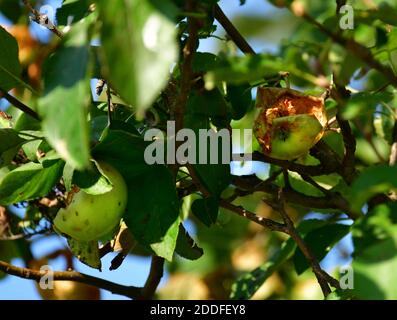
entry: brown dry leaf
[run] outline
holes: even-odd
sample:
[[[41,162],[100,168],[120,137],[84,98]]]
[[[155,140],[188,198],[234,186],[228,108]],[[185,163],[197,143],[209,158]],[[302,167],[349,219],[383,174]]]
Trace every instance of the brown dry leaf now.
[[[136,241],[125,223],[126,222],[122,222],[118,233],[114,240],[112,240],[112,247],[114,252],[121,252],[126,255],[137,245]]]

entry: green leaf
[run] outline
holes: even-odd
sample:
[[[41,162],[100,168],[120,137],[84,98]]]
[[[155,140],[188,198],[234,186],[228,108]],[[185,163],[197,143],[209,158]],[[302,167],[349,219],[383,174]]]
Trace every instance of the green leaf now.
[[[391,145],[394,143],[393,136],[394,122],[395,124],[394,114],[392,114],[390,110],[383,105],[378,108],[379,113],[378,113],[374,116],[374,120],[373,122],[375,131],[378,137],[379,137],[385,140]]]
[[[16,240],[0,240],[0,260],[2,261],[11,263],[14,258],[26,259],[26,258],[31,256],[30,243],[24,239],[18,239]],[[9,274],[0,270],[0,281]],[[16,222],[21,220],[18,217],[12,214],[12,219]]]
[[[310,196],[316,197],[320,197],[323,195],[322,192],[301,178],[301,177],[298,173],[294,172],[288,172],[289,179],[292,187],[296,190],[298,190],[303,194]],[[280,186],[284,186],[284,180],[283,176],[279,175],[275,181],[276,184]]]
[[[363,162],[366,165],[374,165],[383,162],[382,158],[383,159],[387,159],[390,154],[390,146],[386,140],[375,135],[373,135],[371,139],[372,139],[372,145],[368,141],[368,140],[362,137],[357,137],[356,140],[356,153],[355,151],[356,158]],[[377,148],[377,152],[375,152],[373,145]]]
[[[90,13],[89,7],[92,1],[86,0],[64,0],[62,6],[63,7],[58,8],[56,14],[56,18],[58,25],[64,26],[68,25],[73,24],[81,20],[85,17]]]
[[[136,178],[132,181],[127,181],[129,192],[127,210],[124,218],[127,225],[136,239],[139,243],[150,247],[159,255],[170,260],[170,251],[174,249],[176,244],[177,228],[175,232],[175,223],[179,218],[179,202],[177,196],[173,177],[170,171],[164,166],[158,166],[152,166],[152,169],[142,176]],[[160,242],[166,242],[168,246],[168,250],[160,246]],[[170,241],[175,237],[175,243]]]
[[[13,23],[17,23],[19,19],[23,13],[22,7],[20,2],[13,0],[0,0],[0,11],[6,18],[10,19]]]
[[[174,0],[165,0],[167,1],[159,0],[148,0],[151,6],[152,6],[166,17],[171,21],[173,21],[177,22],[181,20],[180,16],[183,14],[180,12],[180,8],[176,5]]]
[[[101,141],[92,151],[94,159],[99,160],[103,160],[113,165],[123,176],[126,181],[134,182],[136,178],[151,170],[152,166],[147,165],[144,158],[144,154],[145,148],[149,145],[140,136],[121,130],[109,130],[104,136]]]
[[[113,119],[109,127],[110,130],[121,130],[129,133],[135,135],[139,136],[140,134],[139,132],[133,124],[124,121]]]
[[[15,130],[7,128],[8,129],[0,129],[0,167],[9,164],[16,154],[21,146],[26,140],[21,137]]]
[[[379,193],[386,193],[391,191],[397,188],[397,166],[392,167],[385,165],[379,165],[375,166],[369,167],[362,171],[357,179],[353,183],[351,189],[352,209],[357,211],[361,210],[362,206],[373,196]]]
[[[361,67],[363,63],[360,59],[356,59],[352,53],[348,51],[343,51],[341,52],[336,52],[335,55],[341,60],[334,64],[334,69],[335,77],[338,83],[338,85],[345,86],[349,84],[352,77],[357,69]],[[337,50],[342,48],[338,48]]]
[[[386,2],[381,2],[378,8],[378,19],[387,24],[394,25],[392,26],[397,26],[397,8],[395,2],[393,2],[394,6],[391,5]]]
[[[140,111],[147,109],[155,100],[165,86],[169,77],[171,65],[178,59],[178,46],[176,40],[176,26],[164,13],[164,8],[160,11],[153,5],[152,1],[144,0],[129,0],[113,2],[103,0],[98,2],[102,22],[101,37],[104,53],[103,57],[104,73],[114,87],[124,100]],[[167,0],[163,0],[162,6],[174,6]]]
[[[89,167],[89,136],[87,118],[87,109],[90,103],[91,93],[89,79],[89,59],[90,39],[89,35],[90,21],[85,20],[74,27],[65,37],[61,47],[49,58],[44,72],[45,96],[39,100],[39,112],[43,120],[42,127],[48,141],[61,156],[65,160],[78,169],[83,169]]]
[[[90,132],[91,134],[90,139],[95,142],[99,142],[102,135],[108,126],[108,116],[106,115],[99,115],[101,116],[94,117],[90,122],[91,128]]]
[[[151,249],[155,252],[155,254],[159,256],[164,258],[170,262],[172,261],[173,255],[176,248],[177,241],[179,232],[179,223],[180,223],[179,219],[176,219],[175,221],[167,231],[160,241],[159,242],[150,244]]]
[[[354,249],[354,255],[358,255],[365,251],[367,247],[388,238],[393,235],[395,225],[397,222],[397,218],[395,214],[397,211],[397,203],[393,202],[381,204],[376,206],[362,218],[355,222],[352,228],[352,232]]]
[[[240,86],[232,85],[227,85],[227,93],[226,98],[230,103],[232,107],[232,116],[233,120],[240,120],[246,113],[252,103],[251,87],[247,84],[243,85],[238,85]]]
[[[194,92],[190,95],[188,105],[189,111],[197,115],[204,115],[212,118],[217,117],[230,120],[230,109],[226,101],[220,92],[217,88],[210,90],[204,90],[200,92]]]
[[[0,205],[8,205],[37,198],[46,195],[55,185],[59,180],[61,176],[64,163],[61,161],[57,161],[50,166],[45,167],[41,164],[31,162],[23,165],[5,175],[0,182]]]
[[[368,114],[375,111],[375,108],[382,102],[386,102],[390,101],[393,97],[392,93],[387,92],[375,93],[359,92],[351,97],[342,112],[343,118],[347,120],[353,119],[363,113]]]
[[[204,253],[202,248],[200,248],[197,244],[191,237],[187,231],[183,226],[181,223],[179,226],[179,232],[176,245],[175,252],[182,257],[191,260],[196,260],[200,258],[203,254]]]
[[[219,197],[223,190],[229,185],[231,180],[230,169],[229,165],[215,164],[197,164],[193,165],[198,175],[200,180],[204,185],[207,190],[215,197]]]
[[[333,151],[335,151],[342,159],[344,154],[344,149],[343,138],[341,134],[333,131],[329,131],[323,136],[322,140],[327,143],[329,147],[331,147]]]
[[[219,61],[218,56],[208,52],[196,52],[193,58],[192,67],[194,73],[206,72],[210,70],[214,69],[219,65]]]
[[[14,128],[17,131],[21,131],[28,130],[37,131],[41,130],[41,126],[40,122],[36,119],[25,113],[21,112],[15,123]]]
[[[330,224],[314,230],[308,233],[303,239],[314,255],[316,257],[317,261],[321,261],[325,257],[335,244],[348,234],[350,230],[350,226],[341,224]],[[310,267],[305,257],[300,249],[298,248],[295,253],[293,259],[296,271],[298,275],[302,274],[305,271]]]
[[[19,79],[22,69],[18,57],[18,46],[17,42],[4,28],[0,26],[0,47],[2,51],[0,57],[0,88],[5,91],[8,91],[18,85],[21,81]]]
[[[0,183],[2,179],[11,171],[17,167],[14,165],[7,165],[9,166],[0,167]]]
[[[86,193],[94,195],[104,194],[112,190],[113,186],[112,184],[104,174],[96,163],[91,167],[92,168],[82,171],[75,171],[73,175],[73,184],[77,185],[81,189]]]
[[[53,165],[61,160],[60,156],[59,155],[56,151],[52,150],[49,150],[44,157],[39,159],[40,165],[41,163],[43,167],[46,168]]]
[[[22,145],[22,149],[28,159],[35,162],[37,161],[37,150],[38,152],[40,145],[44,142],[40,139],[36,140],[33,140],[26,143]]]
[[[147,165],[144,159],[144,151],[148,144],[141,137],[122,130],[110,130],[100,143],[93,150],[93,155],[96,160],[102,160],[111,164],[122,174],[127,185],[129,194],[126,214],[124,218],[127,225],[136,240],[145,247],[153,250],[158,255],[170,260],[175,246],[178,233],[179,213],[179,205],[173,176],[165,165]]]
[[[202,151],[203,146],[196,144],[196,164],[192,165],[197,174],[207,190],[215,197],[219,197],[221,193],[230,183],[231,179],[229,163],[225,164],[221,163],[223,159],[224,153],[222,149],[222,142],[223,138],[219,138],[216,151],[217,153],[218,164],[211,164],[210,160],[211,156],[210,139],[207,139],[207,155],[206,164],[199,164],[199,156]],[[185,127],[193,130],[196,135],[196,141],[203,143],[199,137],[199,130],[202,129],[208,130],[210,127],[209,116],[206,111],[202,111],[203,104],[208,103],[208,100],[192,95],[188,102],[187,110],[189,111],[185,114],[184,121]],[[224,140],[223,143],[227,143]]]
[[[0,240],[0,260],[5,262],[9,262],[12,261],[10,260],[19,256],[18,248],[15,241],[10,241]]]
[[[99,254],[98,242],[96,241],[85,242],[76,240],[68,237],[67,241],[71,251],[76,258],[83,263],[91,267],[96,269],[101,270],[101,263],[100,259]]]
[[[67,163],[66,163],[63,170],[62,178],[67,192],[71,191],[73,182],[74,167]]]
[[[191,209],[194,215],[203,223],[207,226],[209,226],[215,223],[217,219],[219,210],[219,203],[217,199],[213,197],[209,197],[211,198],[198,199],[194,201],[191,207]]]
[[[354,273],[354,287],[353,291],[356,298],[361,299],[379,299],[384,300],[397,299],[397,289],[396,285],[397,281],[397,274],[395,271],[397,267],[397,226],[394,224],[392,235],[385,239],[369,246],[354,258],[352,266]]]
[[[224,61],[223,60],[221,65],[210,71],[204,77],[206,89],[211,89],[224,81],[230,84],[239,85],[254,81],[260,80],[266,77],[276,75],[279,71],[284,69],[281,65],[280,61],[277,61],[273,58],[263,55],[249,55],[251,56],[239,57],[231,57]]]

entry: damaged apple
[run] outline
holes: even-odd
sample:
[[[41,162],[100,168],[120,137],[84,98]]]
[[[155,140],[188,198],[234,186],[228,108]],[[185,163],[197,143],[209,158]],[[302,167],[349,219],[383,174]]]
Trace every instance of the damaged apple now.
[[[274,158],[284,160],[292,160],[304,155],[320,140],[323,135],[325,126],[327,122],[327,118],[324,105],[324,99],[320,97],[305,95],[295,90],[283,88],[271,88],[259,87],[257,95],[256,107],[261,110],[255,121],[254,126],[254,134],[261,146],[264,153]]]

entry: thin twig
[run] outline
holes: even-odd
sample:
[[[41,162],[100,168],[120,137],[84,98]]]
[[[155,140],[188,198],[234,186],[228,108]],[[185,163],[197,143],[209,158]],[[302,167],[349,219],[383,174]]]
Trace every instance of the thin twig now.
[[[326,189],[320,185],[313,179],[309,176],[305,175],[301,175],[302,178],[307,182],[323,193],[324,195],[328,195],[332,194],[332,192]]]
[[[156,256],[152,256],[152,259],[150,271],[149,275],[143,288],[142,289],[142,293],[140,297],[140,299],[152,299],[159,284],[163,275],[164,263],[164,258],[163,258]]]
[[[252,155],[252,160],[264,162],[276,165],[285,169],[296,172],[300,174],[305,174],[313,176],[317,176],[332,173],[336,171],[335,167],[338,163],[334,163],[326,167],[322,165],[304,165],[291,161],[276,159],[268,156],[262,153],[255,151]]]
[[[236,206],[229,201],[224,199],[219,199],[219,204],[220,206],[229,210],[237,214],[258,224],[263,226],[268,229],[274,231],[285,232],[286,230],[284,225],[267,218],[261,217],[252,212],[251,212],[240,206]],[[189,165],[187,167],[191,176],[193,181],[197,187],[199,191],[203,194],[204,197],[208,197],[212,195],[200,181],[198,176],[197,176],[193,166]],[[266,183],[258,179],[257,187]],[[240,192],[244,192],[242,189]]]
[[[282,174],[283,172],[284,185],[286,189],[292,189],[292,187],[290,183],[288,170],[284,168],[283,167]]]
[[[198,31],[199,27],[197,19],[189,16],[187,20],[189,36],[185,46],[183,49],[183,61],[181,67],[181,74],[180,89],[174,105],[174,110],[176,126],[176,132],[183,128],[183,123],[185,111],[186,106],[191,88],[191,84],[193,75],[192,66],[195,51],[197,47],[198,37]],[[194,10],[195,1],[188,1],[186,9],[190,10]]]
[[[23,2],[28,9],[30,10],[34,17],[30,17],[32,21],[33,21],[44,27],[45,27],[56,35],[60,38],[63,38],[63,34],[55,25],[49,18],[46,14],[41,13],[33,7],[29,0],[23,0]]]
[[[32,232],[34,233],[22,233],[13,235],[9,235],[5,236],[6,235],[0,235],[0,241],[12,241],[22,239],[29,239],[37,235],[42,235],[46,234],[49,235],[53,233],[53,231],[48,228],[44,228],[44,229],[37,231]]]
[[[211,194],[203,185],[193,166],[187,162],[186,167],[188,170],[193,182],[196,186],[198,190],[202,193],[205,198],[207,198],[211,196]]]
[[[337,84],[337,81],[335,85],[331,89],[331,95],[337,103],[337,110],[336,119],[338,123],[343,139],[345,149],[345,153],[342,162],[343,172],[345,177],[348,182],[352,182],[356,175],[355,162],[356,140],[351,128],[349,121],[344,119],[341,114],[342,108],[345,106],[346,102],[350,97],[351,92],[344,87]],[[334,80],[336,77],[334,74]]]
[[[376,94],[383,91],[384,90],[389,86],[392,84],[389,82],[387,82],[381,86],[377,89],[371,92],[371,94]]]
[[[285,210],[285,206],[284,197],[281,189],[278,194],[277,204],[269,201],[265,202],[270,206],[276,211],[278,211],[280,215],[283,219],[286,226],[287,232],[296,243],[309,263],[315,275],[325,297],[329,295],[331,291],[329,284],[339,289],[339,282],[324,271],[321,267],[318,261],[310,249],[299,234],[296,229],[293,222]]]
[[[231,203],[239,197],[243,197],[248,195],[252,193],[250,190],[244,190],[237,188],[236,188],[231,196],[226,199],[224,199]],[[275,170],[268,178],[260,183],[260,185],[265,184],[270,184],[274,182],[277,178],[283,171],[284,170]]]
[[[131,286],[126,286],[115,283],[99,278],[84,274],[79,272],[73,271],[54,271],[50,273],[54,281],[73,281],[97,287],[102,289],[107,290],[115,294],[123,295],[134,299],[141,296],[142,288]],[[45,276],[48,275],[47,271],[42,271],[26,268],[19,267],[15,266],[3,261],[0,261],[0,270],[10,275],[13,275],[21,278],[34,280],[39,281]]]
[[[197,19],[193,17],[188,17],[187,19],[189,36],[185,46],[183,49],[183,61],[181,65],[181,72],[180,89],[173,105],[173,111],[175,119],[175,128],[177,132],[184,128],[184,119],[185,111],[191,89],[192,84],[193,72],[192,67],[194,55],[197,48],[199,24]],[[195,0],[189,0],[186,4],[186,11],[194,11],[195,7]],[[173,165],[174,176],[176,177],[180,164]],[[181,145],[182,141],[176,141],[176,150]]]
[[[332,192],[323,197],[308,196],[291,188],[283,190],[285,196],[289,203],[300,205],[305,207],[321,209],[333,209],[342,211],[354,221],[363,215],[359,212],[352,211],[347,200],[343,198],[339,193]],[[252,193],[257,191],[266,193],[275,196],[277,195],[279,189],[277,185],[273,184],[263,184],[261,180],[254,175],[249,176],[233,176],[233,179],[232,183],[239,188],[246,190],[250,190]]]
[[[107,101],[107,105],[108,111],[107,109],[108,121],[108,125],[110,126],[112,122],[112,116],[113,106],[111,97],[111,93],[110,86],[108,82],[106,82],[106,87]]]
[[[342,164],[346,170],[347,167],[348,169],[352,171],[347,174],[353,174],[355,170],[354,171],[355,163],[355,159],[356,141],[350,125],[348,121],[343,119],[342,118],[339,112],[338,112],[336,116],[342,135],[345,147],[345,153],[344,158]]]
[[[389,164],[390,166],[394,166],[397,162],[397,109],[395,112],[395,122],[392,135],[393,141],[389,158]]]
[[[29,107],[20,101],[16,98],[11,95],[7,92],[0,88],[0,91],[5,99],[12,105],[18,109],[29,115],[35,119],[38,120],[40,120],[40,118],[36,111],[33,110]]]
[[[252,212],[247,210],[240,206],[233,205],[233,204],[223,199],[220,200],[220,205],[224,208],[235,213],[260,225],[272,231],[276,231],[280,232],[287,233],[287,230],[285,225],[274,221],[270,219],[259,216]]]
[[[395,112],[395,123],[393,129],[392,137],[393,141],[389,158],[389,165],[391,166],[395,166],[397,163],[397,109]],[[393,190],[389,196],[393,201],[397,201],[397,192]]]
[[[215,17],[225,30],[229,36],[237,46],[243,53],[250,54],[255,54],[255,51],[253,49],[245,39],[235,27],[224,13],[218,4],[217,3],[214,7],[214,15]]]

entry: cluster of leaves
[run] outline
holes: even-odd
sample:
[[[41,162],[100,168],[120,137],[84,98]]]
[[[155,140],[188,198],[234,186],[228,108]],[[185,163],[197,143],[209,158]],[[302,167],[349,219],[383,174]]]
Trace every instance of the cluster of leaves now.
[[[128,186],[128,206],[123,218],[136,244],[131,254],[156,255],[170,261],[170,270],[176,274],[192,268],[209,283],[213,297],[250,298],[275,274],[282,275],[285,288],[295,281],[290,269],[292,263],[298,275],[311,268],[295,241],[273,234],[261,239],[258,251],[267,251],[266,262],[247,273],[232,264],[235,247],[263,232],[251,230],[246,220],[228,215],[220,207],[220,201],[240,190],[228,165],[201,164],[191,166],[197,177],[192,178],[185,169],[163,164],[148,165],[143,158],[148,143],[143,138],[144,132],[154,127],[165,131],[167,121],[177,117],[177,103],[183,81],[184,49],[191,36],[188,19],[196,19],[198,40],[211,37],[216,29],[213,9],[218,1],[148,0],[107,1],[65,0],[56,15],[58,27],[66,32],[63,37],[42,45],[47,53],[42,68],[42,81],[34,88],[18,58],[18,43],[11,33],[0,26],[0,88],[3,94],[13,89],[13,94],[26,102],[37,114],[37,119],[11,106],[0,118],[0,207],[23,203],[27,209],[23,225],[39,225],[41,219],[51,222],[58,207],[47,206],[43,199],[52,200],[60,205],[74,185],[92,194],[102,194],[110,189],[99,172],[92,169],[92,159],[108,162],[122,174]],[[326,102],[329,119],[336,115],[350,124],[356,148],[352,165],[353,179],[338,171],[314,175],[310,183],[301,172],[288,171],[289,185],[303,201],[287,200],[298,224],[297,230],[320,262],[345,235],[352,234],[354,247],[353,259],[354,289],[349,298],[396,298],[394,269],[397,249],[396,206],[390,199],[376,202],[380,195],[384,197],[397,188],[397,167],[388,165],[392,147],[396,142],[396,89],[389,84],[390,80],[347,47],[342,46],[310,24],[287,14],[285,19],[296,26],[293,36],[281,44],[277,54],[236,55],[227,41],[221,53],[195,52],[193,56],[191,86],[182,120],[184,127],[194,129],[251,128],[255,114],[251,89],[259,85],[271,86],[280,85],[285,74],[289,74],[288,83],[312,93],[320,93],[322,84],[331,82],[331,74],[338,87],[347,87],[351,93],[342,100],[330,99]],[[379,9],[367,8],[364,1],[354,1],[357,16],[355,29],[340,31],[343,36],[366,48],[379,63],[393,67],[397,65],[397,8],[392,1],[376,1]],[[296,8],[298,2],[328,30],[338,30],[339,16],[335,15],[336,3],[311,0],[299,1],[274,1],[275,5]],[[329,131],[322,140],[332,152],[325,162],[342,162],[350,146],[343,131]],[[79,252],[80,260],[95,267],[100,266],[97,244],[87,249],[86,244],[70,242],[71,251]],[[28,14],[16,1],[0,0],[0,10],[15,23]],[[252,185],[252,190],[244,190],[233,203],[255,211],[262,201],[254,192],[257,185]],[[350,211],[360,218],[345,225],[344,208],[327,204],[329,194],[343,195]],[[286,186],[281,163],[269,165],[270,190]],[[314,151],[296,163],[305,167],[324,166],[324,157]],[[187,218],[196,225],[200,248],[183,227]],[[0,259],[8,261],[16,254],[9,241],[0,244],[10,248],[0,250]],[[106,79],[105,87],[98,95],[92,94],[91,79]],[[304,219],[312,211],[325,213],[324,219]],[[290,293],[274,291],[270,297],[294,297]],[[322,205],[304,205],[305,201],[315,199],[323,200]],[[221,280],[235,281],[219,290]],[[176,254],[192,261],[173,259]],[[253,140],[254,151],[260,149]],[[272,218],[275,212],[266,213]]]

